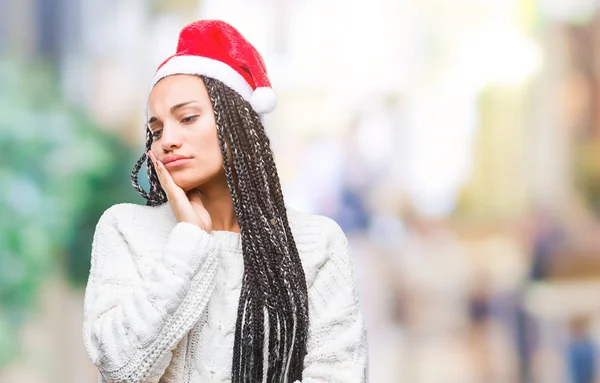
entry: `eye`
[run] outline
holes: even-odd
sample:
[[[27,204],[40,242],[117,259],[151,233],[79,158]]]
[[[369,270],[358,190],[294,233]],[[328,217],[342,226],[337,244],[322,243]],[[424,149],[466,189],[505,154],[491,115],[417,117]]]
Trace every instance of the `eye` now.
[[[151,136],[153,139],[157,139],[160,135],[162,132],[162,130],[158,130],[151,132]]]
[[[189,116],[182,119],[181,122],[181,123],[186,124],[192,123],[200,116],[194,115],[193,116]]]

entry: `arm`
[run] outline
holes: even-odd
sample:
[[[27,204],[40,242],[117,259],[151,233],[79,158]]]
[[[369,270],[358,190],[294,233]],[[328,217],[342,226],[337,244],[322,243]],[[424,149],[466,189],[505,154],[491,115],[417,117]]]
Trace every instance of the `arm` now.
[[[314,282],[309,289],[309,309],[310,321],[307,348],[307,354],[305,358],[302,383],[363,383],[367,381],[367,339],[363,319],[359,305],[355,278],[348,241],[342,230],[334,221],[330,221],[331,225],[331,234],[328,245],[328,258],[320,268]]]
[[[101,373],[104,382],[142,383],[156,383],[164,373],[170,362],[173,349],[198,320],[205,308],[213,289],[218,259],[215,251],[213,237],[198,227],[181,221],[171,231],[162,252],[150,266],[148,277],[142,277],[135,264],[144,256],[138,252],[144,247],[133,245],[128,233],[120,228],[120,224],[109,208],[99,220],[93,240],[91,268],[84,301],[83,337],[88,354]]]

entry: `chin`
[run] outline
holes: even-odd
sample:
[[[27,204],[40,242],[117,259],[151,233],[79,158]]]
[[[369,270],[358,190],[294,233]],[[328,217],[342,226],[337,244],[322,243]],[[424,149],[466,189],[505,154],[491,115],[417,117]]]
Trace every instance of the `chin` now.
[[[190,177],[172,175],[172,177],[176,185],[178,186],[186,192],[195,188],[198,186],[198,180],[191,179]]]
[[[190,190],[203,187],[213,183],[222,181],[226,183],[224,172],[222,168],[212,173],[205,174],[207,170],[201,171],[197,169],[187,169],[181,172],[173,172],[171,175],[175,183],[186,192]]]

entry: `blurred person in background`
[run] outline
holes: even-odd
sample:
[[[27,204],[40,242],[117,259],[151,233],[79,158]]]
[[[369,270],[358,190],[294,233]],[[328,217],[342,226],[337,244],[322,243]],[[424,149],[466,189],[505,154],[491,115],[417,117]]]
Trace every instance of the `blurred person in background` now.
[[[147,103],[146,151],[132,172],[133,185],[147,201],[147,206],[120,203],[106,210],[97,224],[93,242],[91,268],[85,295],[83,337],[89,357],[101,372],[101,381],[112,382],[365,382],[367,374],[367,343],[347,237],[336,222],[323,216],[300,213],[286,206],[268,137],[260,116],[274,109],[276,102],[261,55],[237,30],[223,21],[196,21],[181,30],[176,53],[159,65]],[[137,181],[137,173],[146,161],[151,191],[142,190]]]
[[[597,382],[596,377],[596,367],[597,353],[596,346],[590,332],[590,318],[582,317],[571,319],[570,328],[570,338],[568,343],[566,355],[569,372],[573,383],[592,383]]]
[[[516,292],[516,301],[523,301],[531,284],[542,281],[547,280],[549,276],[552,259],[560,247],[565,245],[567,239],[565,229],[559,218],[552,213],[543,209],[533,210],[530,221],[525,230],[529,249],[531,254],[529,268],[526,277],[519,286]],[[532,366],[536,351],[540,348],[539,329],[540,323],[534,319],[523,305],[519,303],[516,307],[515,335],[516,353],[518,357],[520,382],[526,382],[532,379],[534,372]]]

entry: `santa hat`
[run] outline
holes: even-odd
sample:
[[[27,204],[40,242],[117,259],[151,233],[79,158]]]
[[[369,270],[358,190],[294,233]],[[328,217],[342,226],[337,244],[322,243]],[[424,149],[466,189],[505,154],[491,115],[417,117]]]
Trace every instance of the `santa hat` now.
[[[158,67],[152,82],[152,88],[161,79],[168,76],[178,74],[188,74],[203,75],[219,80],[242,96],[258,114],[268,113],[275,109],[277,98],[270,84],[263,59],[256,49],[233,27],[225,22],[218,20],[199,20],[188,25],[180,31],[176,53],[168,58]]]

